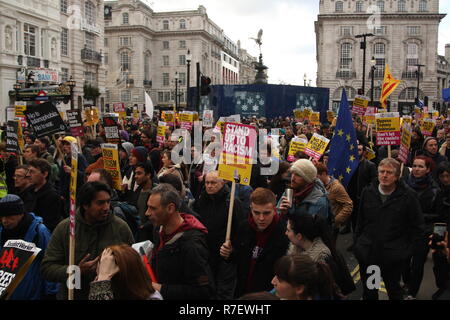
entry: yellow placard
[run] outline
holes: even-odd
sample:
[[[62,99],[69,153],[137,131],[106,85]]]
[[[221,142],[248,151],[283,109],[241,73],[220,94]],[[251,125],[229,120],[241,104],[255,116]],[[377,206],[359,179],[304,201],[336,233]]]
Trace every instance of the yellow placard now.
[[[164,112],[163,113],[163,118],[162,116],[163,121],[170,125],[172,124],[173,126],[174,122],[174,112],[172,111],[166,111]]]
[[[412,117],[410,116],[406,116],[402,117],[402,122],[407,123],[410,125],[412,124]]]
[[[364,108],[365,109],[367,108],[369,103],[369,99],[367,97],[361,96],[355,96],[355,98],[353,102],[353,106],[356,107]]]
[[[99,121],[99,115],[98,108],[96,107],[92,107],[91,111],[92,115],[92,121],[95,126]]]
[[[375,158],[376,156],[375,152],[372,149],[368,148],[366,149],[366,153],[365,155],[366,159],[370,161],[371,160]]]
[[[18,117],[25,117],[24,113],[26,110],[26,105],[15,105],[15,116]]]
[[[302,120],[304,118],[304,114],[303,110],[299,109],[295,109],[294,111],[293,109],[294,114],[294,118],[297,120]]]
[[[75,203],[76,198],[77,180],[78,157],[77,146],[74,142],[71,145],[72,150],[71,161],[71,174],[69,190],[70,192],[70,199]]]
[[[310,116],[310,123],[313,125],[320,125],[320,113],[318,112],[312,112]]]
[[[90,126],[94,125],[92,117],[91,109],[90,107],[86,107],[84,111],[85,113],[86,123],[89,127]]]
[[[312,111],[311,109],[307,108],[305,110],[304,108],[303,115],[304,118],[308,118],[309,119],[311,115]]]
[[[132,115],[133,119],[138,120],[139,118],[139,110],[137,108],[133,108],[133,113]]]
[[[118,147],[116,144],[101,144],[104,167],[104,169],[108,171],[111,175],[113,179],[114,184],[114,188],[121,191],[121,186],[122,182],[119,162]]]
[[[159,144],[163,144],[165,140],[165,134],[168,127],[167,127],[165,122],[158,121],[157,134],[157,141]]]
[[[400,121],[399,117],[377,117],[376,120],[376,128],[377,132],[400,132]]]
[[[194,121],[194,114],[186,113],[180,113],[179,116],[179,121],[182,122],[188,122],[193,123]]]
[[[420,127],[420,129],[423,135],[430,136],[431,136],[436,125],[435,120],[431,119],[424,119]]]
[[[19,148],[21,153],[23,153],[25,144],[24,141],[22,127],[20,121],[18,123],[18,129],[17,136]]]
[[[310,156],[318,160],[320,159],[321,155],[323,155],[327,147],[330,140],[323,136],[319,135],[315,132],[314,134],[309,141],[305,149],[305,153]]]

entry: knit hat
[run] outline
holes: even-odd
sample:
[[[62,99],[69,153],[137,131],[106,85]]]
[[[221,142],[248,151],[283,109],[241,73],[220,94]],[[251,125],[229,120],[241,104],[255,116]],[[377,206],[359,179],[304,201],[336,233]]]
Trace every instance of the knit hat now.
[[[128,157],[130,156],[132,151],[134,147],[135,146],[131,143],[129,142],[125,142],[121,144],[120,148],[121,148],[126,152]]]
[[[0,199],[0,217],[12,216],[13,215],[23,214],[25,213],[24,204],[22,200],[19,196],[11,194],[7,194],[6,196]]]
[[[144,162],[147,160],[148,152],[146,148],[141,146],[137,147],[132,150],[132,155],[136,157],[137,158],[139,162]]]
[[[300,159],[298,160],[292,164],[291,169],[290,167],[291,172],[296,174],[303,178],[307,183],[311,183],[316,179],[317,175],[317,170],[313,163],[309,160],[305,159]]]
[[[424,141],[422,148],[423,149],[425,149],[425,147],[430,140],[436,140],[436,142],[438,142],[437,138],[433,137],[427,137]]]

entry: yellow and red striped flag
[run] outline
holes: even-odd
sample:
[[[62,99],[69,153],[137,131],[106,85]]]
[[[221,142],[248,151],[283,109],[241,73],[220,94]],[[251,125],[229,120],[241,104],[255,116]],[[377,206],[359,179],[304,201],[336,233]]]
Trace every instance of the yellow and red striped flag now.
[[[386,64],[385,67],[385,71],[384,80],[382,88],[382,92],[381,94],[380,101],[382,108],[386,109],[386,102],[388,98],[395,90],[400,83],[401,81],[394,78],[392,74],[390,72],[388,64]]]

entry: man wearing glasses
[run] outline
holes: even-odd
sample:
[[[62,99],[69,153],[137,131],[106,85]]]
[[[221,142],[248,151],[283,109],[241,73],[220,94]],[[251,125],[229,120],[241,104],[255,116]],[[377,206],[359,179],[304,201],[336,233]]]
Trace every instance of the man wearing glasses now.
[[[24,207],[26,212],[30,212],[34,209],[35,197],[33,190],[34,189],[30,174],[28,165],[21,165],[16,168],[13,178],[14,180],[15,194],[21,198],[24,203]]]
[[[355,233],[355,239],[354,254],[359,262],[361,279],[363,286],[363,300],[378,300],[378,290],[375,279],[377,270],[381,273],[390,300],[403,300],[402,290],[400,286],[400,278],[406,262],[423,236],[424,230],[424,220],[420,205],[414,192],[403,184],[398,182],[400,174],[400,164],[392,158],[386,158],[381,161],[378,168],[378,181],[374,182],[364,189],[361,196],[357,225]]]

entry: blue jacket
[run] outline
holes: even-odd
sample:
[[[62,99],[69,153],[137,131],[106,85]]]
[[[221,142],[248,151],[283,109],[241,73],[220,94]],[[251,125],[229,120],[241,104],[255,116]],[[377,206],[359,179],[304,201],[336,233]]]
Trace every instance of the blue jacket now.
[[[322,182],[316,178],[314,186],[310,194],[302,201],[300,205],[296,205],[294,200],[292,206],[287,213],[291,214],[295,214],[306,213],[314,216],[319,215],[327,221],[332,221],[333,214],[331,212],[331,207],[327,196],[327,192]],[[277,206],[279,208],[281,204],[281,197]],[[285,191],[282,196],[286,196]]]
[[[36,246],[40,248],[41,250],[35,259],[24,277],[10,298],[12,300],[40,300],[45,295],[49,295],[56,294],[59,290],[59,284],[45,281],[41,276],[40,269],[40,265],[51,236],[50,232],[44,224],[42,218],[31,213],[29,213],[33,218],[33,219],[23,240],[27,242],[31,242],[37,240]],[[0,238],[3,231],[3,227],[0,224]],[[4,247],[0,246],[0,250]]]

